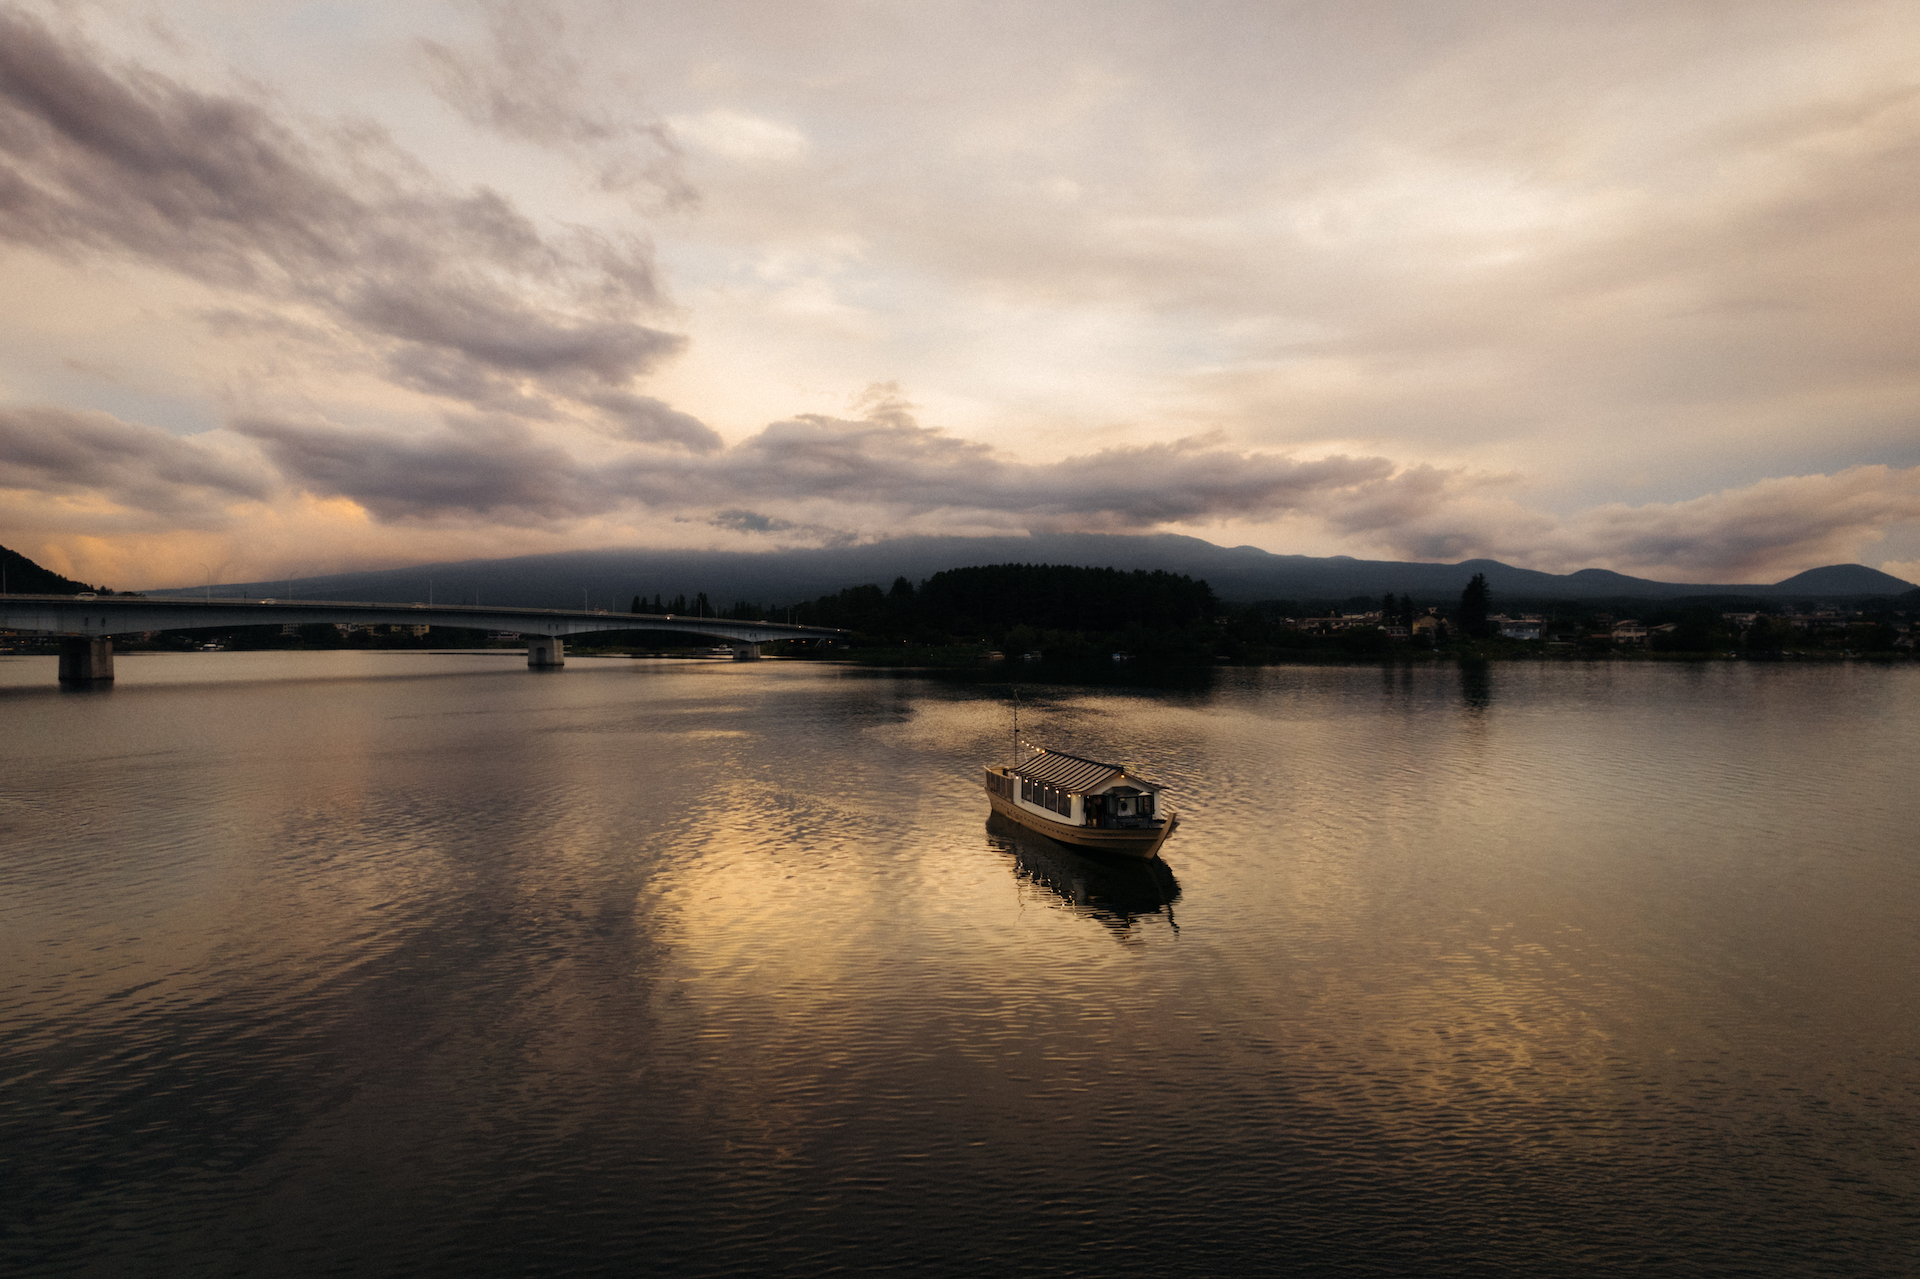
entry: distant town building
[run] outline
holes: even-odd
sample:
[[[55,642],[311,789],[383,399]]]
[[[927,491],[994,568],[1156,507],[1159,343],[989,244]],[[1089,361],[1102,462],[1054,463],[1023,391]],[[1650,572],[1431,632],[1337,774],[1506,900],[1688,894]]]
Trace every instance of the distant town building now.
[[[1538,615],[1525,615],[1518,617],[1497,614],[1489,617],[1488,622],[1493,632],[1503,638],[1519,640],[1539,640],[1544,636],[1545,618]]]
[[[1297,628],[1320,633],[1332,633],[1354,628],[1379,626],[1384,619],[1380,611],[1363,613],[1337,613],[1321,617],[1311,617],[1295,623]]]

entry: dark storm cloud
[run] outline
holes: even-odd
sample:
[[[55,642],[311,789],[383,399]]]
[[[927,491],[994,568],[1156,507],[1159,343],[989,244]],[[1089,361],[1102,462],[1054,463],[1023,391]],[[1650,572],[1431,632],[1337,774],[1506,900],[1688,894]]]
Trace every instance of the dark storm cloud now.
[[[107,254],[134,258],[214,285],[314,307],[382,352],[396,381],[489,408],[518,403],[538,414],[550,399],[625,393],[629,381],[681,348],[685,340],[630,318],[659,303],[649,247],[643,241],[580,230],[545,234],[496,192],[453,192],[434,185],[367,131],[322,153],[244,98],[201,93],[139,68],[108,72],[84,49],[15,10],[0,11],[0,238],[63,255]],[[654,438],[709,449],[719,441],[683,424]]]
[[[1320,494],[1385,480],[1395,468],[1384,459],[1339,457],[1304,463],[1279,455],[1242,453],[1197,441],[1108,450],[1044,465],[998,458],[988,447],[896,420],[854,422],[811,416],[772,425],[706,466],[690,467],[677,462],[633,475],[634,490],[652,504],[692,495],[815,500],[892,506],[917,514],[940,512],[1005,514],[1039,526],[1141,528],[1167,523],[1280,512],[1310,504]]]
[[[620,321],[569,323],[553,318],[532,326],[523,302],[467,281],[448,281],[427,292],[417,289],[415,279],[401,279],[368,283],[342,300],[345,314],[382,332],[433,349],[459,353],[487,370],[536,378],[576,373],[609,385],[618,385],[683,345],[680,338]]]
[[[481,516],[516,524],[542,523],[601,513],[620,501],[605,489],[602,478],[557,447],[540,443],[523,427],[511,421],[472,421],[426,439],[406,439],[369,431],[251,419],[234,424],[232,429],[255,440],[292,485],[321,495],[351,498],[384,523],[427,521],[442,517]]]
[[[255,419],[187,440],[100,414],[0,408],[0,490],[105,501],[195,527],[218,523],[223,501],[272,498],[290,488],[354,501],[385,525],[484,521],[525,529],[643,513],[698,519],[718,529],[814,544],[846,543],[848,522],[872,527],[925,518],[1035,530],[1125,530],[1302,515],[1403,557],[1455,560],[1479,555],[1575,568],[1598,562],[1694,580],[1764,579],[1777,563],[1845,562],[1900,523],[1920,519],[1920,469],[1864,465],[1837,474],[1779,478],[1679,503],[1598,507],[1558,521],[1497,495],[1505,480],[1368,457],[1293,458],[1226,448],[1203,440],[1107,450],[1047,465],[1018,462],[883,411],[865,422],[816,417],[777,423],[734,448],[710,454],[635,452],[593,463],[541,442],[520,422],[499,417],[458,420],[419,439],[323,424]]]
[[[722,441],[716,433],[692,416],[674,409],[658,399],[624,392],[599,392],[584,398],[604,412],[610,435],[637,443],[678,443],[695,452],[710,452],[721,447]]]
[[[906,517],[941,513],[993,517],[1034,527],[1127,528],[1310,508],[1390,478],[1395,468],[1383,458],[1333,458],[1305,463],[1274,455],[1241,453],[1199,442],[1110,450],[1053,464],[1029,464],[997,457],[988,448],[910,424],[810,417],[772,425],[733,449],[707,455],[645,453],[593,465],[536,440],[519,424],[498,419],[466,421],[436,436],[410,440],[329,425],[257,420],[236,423],[232,429],[257,441],[289,483],[319,494],[351,498],[385,522],[477,515],[518,522],[582,517],[638,507],[665,514],[718,508],[710,521],[737,532],[828,532],[822,526],[755,511],[742,503],[824,503]]]
[[[43,408],[0,408],[0,488],[60,495],[96,495],[124,506],[198,523],[210,504],[224,498],[266,499],[277,486],[264,469],[225,457],[200,443],[151,428],[122,422],[108,415]]]

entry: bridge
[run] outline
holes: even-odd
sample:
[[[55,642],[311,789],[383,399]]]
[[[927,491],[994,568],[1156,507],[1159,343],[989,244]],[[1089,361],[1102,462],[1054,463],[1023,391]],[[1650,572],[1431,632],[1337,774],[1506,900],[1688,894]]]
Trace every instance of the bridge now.
[[[680,615],[625,614],[599,610],[561,610],[507,607],[245,598],[168,598],[80,595],[0,595],[0,629],[62,637],[58,679],[72,684],[113,680],[113,636],[148,632],[314,623],[456,627],[517,633],[527,641],[527,666],[551,670],[564,666],[564,638],[585,633],[625,630],[676,632],[711,639],[732,648],[736,661],[759,658],[758,644],[801,638],[819,643],[847,637],[846,631],[830,628]]]

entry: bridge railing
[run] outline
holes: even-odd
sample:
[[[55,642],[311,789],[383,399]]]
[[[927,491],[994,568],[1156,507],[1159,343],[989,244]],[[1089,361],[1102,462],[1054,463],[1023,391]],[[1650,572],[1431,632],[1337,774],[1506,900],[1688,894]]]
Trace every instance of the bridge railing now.
[[[367,625],[422,625],[510,632],[529,639],[529,664],[553,668],[563,664],[561,640],[577,635],[628,630],[681,633],[729,645],[742,657],[750,646],[787,639],[829,641],[846,637],[845,630],[781,623],[680,615],[615,613],[609,610],[540,609],[521,606],[453,605],[419,602],[284,600],[267,597],[192,598],[82,595],[0,595],[0,630],[63,636],[62,679],[82,682],[112,679],[111,637],[135,633],[220,629],[246,626],[327,622]]]

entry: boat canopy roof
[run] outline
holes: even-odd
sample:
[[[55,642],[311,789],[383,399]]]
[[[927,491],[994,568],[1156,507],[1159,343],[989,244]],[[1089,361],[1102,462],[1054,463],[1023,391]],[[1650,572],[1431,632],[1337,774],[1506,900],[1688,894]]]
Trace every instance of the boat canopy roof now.
[[[1160,787],[1128,774],[1122,765],[1091,760],[1061,752],[1042,749],[1039,754],[1007,770],[1010,774],[1073,793],[1084,794],[1094,792],[1107,785],[1123,780],[1144,791],[1159,791]]]

